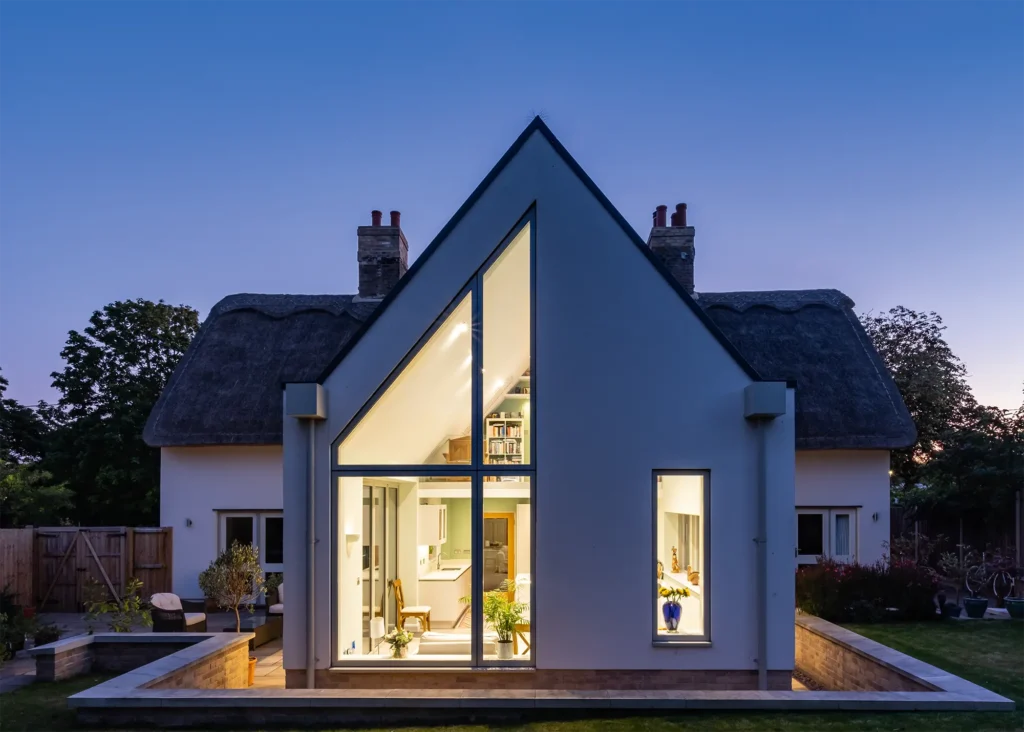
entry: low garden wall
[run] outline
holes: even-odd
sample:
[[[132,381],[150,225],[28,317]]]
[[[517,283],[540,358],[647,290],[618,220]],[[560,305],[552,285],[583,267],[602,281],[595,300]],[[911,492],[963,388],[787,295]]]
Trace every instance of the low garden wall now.
[[[905,665],[905,660],[916,661],[910,657],[814,616],[797,614],[795,628],[795,664],[797,671],[805,674],[825,689],[837,691],[934,691],[938,688],[922,681],[900,665]]]
[[[72,637],[34,649],[29,653],[36,658],[37,678],[42,681],[59,681],[90,672],[118,673],[123,675],[94,688],[100,688],[126,678],[136,688],[175,689],[242,689],[248,686],[249,640],[254,636],[250,633],[151,633],[127,634],[110,633]]]

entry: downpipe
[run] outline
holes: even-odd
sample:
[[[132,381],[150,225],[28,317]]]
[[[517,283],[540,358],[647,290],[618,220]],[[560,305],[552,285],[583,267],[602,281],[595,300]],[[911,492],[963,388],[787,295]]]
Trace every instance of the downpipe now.
[[[306,689],[315,689],[316,646],[315,641],[315,567],[314,563],[316,542],[315,527],[315,420],[309,419],[308,449],[307,504],[307,576],[306,621]]]
[[[755,427],[758,433],[757,446],[757,470],[758,474],[757,489],[757,534],[754,540],[757,548],[757,609],[758,643],[757,652],[758,690],[768,690],[767,669],[767,616],[768,612],[767,591],[767,429],[770,422],[765,420],[758,420]]]

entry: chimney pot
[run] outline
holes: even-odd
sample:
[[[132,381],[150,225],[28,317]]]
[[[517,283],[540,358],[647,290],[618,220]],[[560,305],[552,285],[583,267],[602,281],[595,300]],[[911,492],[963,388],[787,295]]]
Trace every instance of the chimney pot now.
[[[667,205],[660,205],[656,207],[654,218],[654,226],[659,227],[666,227],[666,221]]]
[[[670,223],[671,227],[678,227],[678,212],[673,212],[670,217]]]
[[[678,203],[676,207],[673,226],[687,227],[686,216],[687,205],[684,203]]]
[[[401,215],[399,211],[392,210],[390,213],[390,225],[393,227],[400,227],[400,217]]]
[[[378,210],[372,210],[371,213],[371,225],[377,227],[381,226],[382,218],[382,212]]]

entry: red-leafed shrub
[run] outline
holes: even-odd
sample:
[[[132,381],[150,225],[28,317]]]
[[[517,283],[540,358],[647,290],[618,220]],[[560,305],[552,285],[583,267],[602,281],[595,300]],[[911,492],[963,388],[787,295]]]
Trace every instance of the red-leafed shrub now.
[[[937,576],[930,568],[915,565],[912,561],[893,560],[891,564],[881,561],[871,565],[849,564],[820,557],[817,564],[800,567],[797,571],[796,584],[796,604],[799,609],[832,622],[877,622],[889,619],[916,620],[932,619],[936,617],[934,599],[938,587]]]

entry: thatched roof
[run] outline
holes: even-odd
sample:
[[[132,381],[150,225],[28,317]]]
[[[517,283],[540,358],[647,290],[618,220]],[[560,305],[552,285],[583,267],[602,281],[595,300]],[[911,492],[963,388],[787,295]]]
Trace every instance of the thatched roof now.
[[[702,293],[696,298],[714,322],[764,379],[796,381],[796,445],[798,449],[830,449],[897,448],[909,446],[916,438],[916,429],[896,386],[853,311],[854,302],[838,290],[805,290],[719,293]]]
[[[353,296],[242,295],[228,296],[214,307],[151,413],[144,435],[147,444],[160,446],[247,444],[280,444],[282,437],[282,383],[314,381],[373,310],[375,303],[353,303]],[[719,328],[763,378],[796,381],[796,433],[798,449],[897,448],[914,442],[914,426],[895,386],[852,311],[853,301],[835,290],[702,293],[696,299]]]
[[[351,295],[328,295],[318,296],[239,294],[224,298],[213,308],[154,407],[144,431],[144,441],[153,446],[248,444],[280,444],[282,440],[282,385],[287,382],[315,381],[323,368],[374,309],[375,303],[354,303]]]

